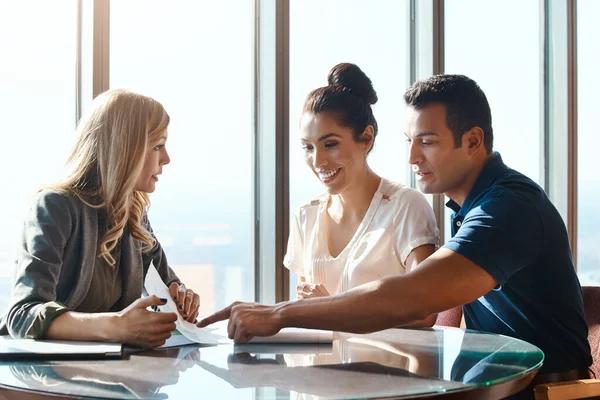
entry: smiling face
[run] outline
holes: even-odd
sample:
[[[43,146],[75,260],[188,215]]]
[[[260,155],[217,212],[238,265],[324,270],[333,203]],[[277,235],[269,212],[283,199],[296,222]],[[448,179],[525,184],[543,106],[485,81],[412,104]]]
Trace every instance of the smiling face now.
[[[462,146],[456,149],[452,131],[447,127],[446,116],[446,109],[444,105],[438,103],[434,103],[417,110],[411,106],[407,107],[405,134],[409,143],[409,158],[408,162],[412,165],[420,190],[425,193],[444,193],[452,199],[455,193],[470,189],[470,176],[474,167],[475,160],[472,156],[472,145],[470,145],[470,133],[465,133],[462,138]]]
[[[159,176],[162,172],[162,167],[171,161],[166,148],[166,143],[168,136],[168,131],[165,129],[156,142],[152,143],[147,151],[143,168],[138,178],[135,188],[135,190],[147,193],[151,193],[155,191],[155,186]]]
[[[365,140],[358,142],[354,139],[352,129],[339,125],[334,115],[330,113],[323,113],[319,114],[305,113],[302,117],[300,125],[301,135],[301,141],[304,152],[305,161],[324,186],[329,194],[340,194],[350,187],[360,182],[367,170],[366,156],[371,146],[373,136],[372,127],[368,126],[362,136]]]

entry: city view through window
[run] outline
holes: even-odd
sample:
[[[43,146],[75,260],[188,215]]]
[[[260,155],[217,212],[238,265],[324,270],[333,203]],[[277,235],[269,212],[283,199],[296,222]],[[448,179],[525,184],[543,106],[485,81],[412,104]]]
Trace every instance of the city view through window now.
[[[224,2],[170,2],[140,0],[110,3],[110,88],[127,88],[157,98],[171,116],[167,146],[171,159],[151,196],[150,221],[171,265],[183,281],[202,296],[200,314],[207,314],[234,301],[255,299],[254,236],[253,136],[254,84],[253,1],[239,1],[233,9]],[[6,310],[23,222],[37,190],[58,180],[64,172],[64,164],[73,143],[76,119],[76,1],[38,2],[36,13],[31,13],[26,2],[0,0],[0,108],[5,111],[3,138],[8,146],[2,159],[0,213],[3,223],[0,239],[0,314]],[[322,193],[322,187],[303,162],[297,131],[303,101],[310,90],[325,85],[328,71],[339,62],[356,62],[372,80],[380,99],[373,109],[381,129],[368,163],[382,176],[408,184],[409,170],[403,133],[404,109],[402,95],[408,84],[408,8],[399,0],[291,0],[290,4],[289,149],[290,219],[299,206]],[[509,165],[543,184],[542,90],[540,9],[538,2],[454,0],[445,6],[445,72],[466,74],[476,80],[488,96],[494,120],[495,148]],[[594,38],[600,36],[594,17],[600,13],[600,1],[578,0],[578,14],[578,42],[578,272],[582,285],[600,285],[600,209],[595,205],[600,197],[600,185],[595,162],[595,148],[600,142],[595,129],[595,98],[600,86],[593,72],[599,58]],[[503,32],[488,39],[472,34],[473,29]],[[364,21],[379,21],[366,31],[354,29]],[[290,275],[290,292],[293,297],[297,277]],[[509,18],[516,29],[504,29]]]

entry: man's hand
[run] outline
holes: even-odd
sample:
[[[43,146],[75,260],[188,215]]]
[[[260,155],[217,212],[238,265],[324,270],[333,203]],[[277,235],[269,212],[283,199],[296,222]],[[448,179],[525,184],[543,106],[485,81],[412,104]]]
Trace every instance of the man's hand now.
[[[194,323],[197,317],[200,304],[200,297],[192,290],[187,288],[182,284],[180,285],[175,282],[171,282],[169,289],[171,296],[177,305],[178,311],[186,321]]]
[[[330,296],[330,294],[327,290],[324,284],[319,283],[317,284],[305,282],[300,282],[297,286],[296,290],[298,299],[305,298],[312,298]]]
[[[126,308],[116,314],[115,323],[111,327],[112,332],[110,335],[113,340],[138,346],[150,349],[163,345],[167,339],[171,336],[171,332],[175,329],[176,314],[169,312],[157,312],[148,310],[146,307],[164,305],[166,302],[155,296],[149,296],[138,299]]]
[[[277,306],[269,306],[256,303],[250,303],[234,302],[229,306],[201,320],[197,325],[199,327],[204,327],[213,323],[224,320],[229,319],[228,328],[228,336],[236,342],[247,342],[255,336],[271,336],[279,332],[282,327],[280,319],[276,311]]]

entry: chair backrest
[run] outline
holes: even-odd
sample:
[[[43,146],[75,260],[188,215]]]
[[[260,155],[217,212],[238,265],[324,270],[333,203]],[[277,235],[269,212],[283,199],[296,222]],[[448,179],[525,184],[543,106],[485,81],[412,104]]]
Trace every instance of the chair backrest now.
[[[554,400],[575,399],[592,398],[596,399],[600,398],[600,380],[596,379],[580,380],[540,384],[534,387],[535,400]],[[588,286],[582,287],[585,316],[586,322],[589,328],[588,339],[590,344],[593,362],[591,369],[595,372],[597,378],[600,378],[600,287]]]
[[[460,327],[461,322],[462,318],[462,307],[460,306],[455,308],[439,313],[437,317],[436,325],[451,327]]]
[[[600,378],[600,287],[596,286],[582,286],[584,303],[585,317],[589,329],[588,340],[590,344],[593,361],[592,369],[595,373],[597,378]]]

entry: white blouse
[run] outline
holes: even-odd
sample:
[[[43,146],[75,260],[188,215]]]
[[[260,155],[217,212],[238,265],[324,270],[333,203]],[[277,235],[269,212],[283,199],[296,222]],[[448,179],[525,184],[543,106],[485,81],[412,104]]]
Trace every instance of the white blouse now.
[[[423,194],[412,188],[382,178],[378,188],[363,219],[351,240],[337,257],[332,257],[328,249],[326,232],[321,226],[326,227],[328,195],[326,194],[300,207],[292,223],[284,265],[290,270],[305,278],[307,282],[324,284],[331,296],[377,279],[409,272],[405,264],[407,258],[413,249],[426,244],[439,245],[439,235],[433,211]]]

